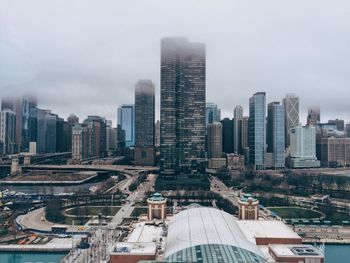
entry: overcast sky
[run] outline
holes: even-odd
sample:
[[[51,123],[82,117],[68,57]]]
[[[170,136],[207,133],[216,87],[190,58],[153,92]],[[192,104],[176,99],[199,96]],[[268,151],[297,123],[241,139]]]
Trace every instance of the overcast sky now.
[[[186,36],[192,41],[205,43],[207,48],[207,101],[215,102],[221,107],[223,117],[232,117],[234,105],[241,104],[247,115],[249,98],[255,91],[267,91],[267,102],[283,99],[286,93],[295,93],[300,96],[301,121],[305,122],[306,108],[313,105],[320,105],[322,121],[338,117],[350,121],[350,0],[207,0],[139,0],[94,0],[49,0],[0,0],[0,97],[10,93],[14,94],[36,92],[41,108],[49,108],[63,117],[75,112],[81,119],[90,114],[101,115],[116,122],[116,109],[119,105],[134,102],[134,86],[139,79],[151,79],[156,85],[157,104],[159,109],[160,49],[160,38],[167,36]]]

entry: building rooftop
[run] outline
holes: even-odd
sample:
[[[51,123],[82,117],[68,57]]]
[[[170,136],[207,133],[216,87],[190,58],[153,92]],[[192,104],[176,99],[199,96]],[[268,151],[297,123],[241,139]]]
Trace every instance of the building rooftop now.
[[[274,255],[278,257],[323,257],[323,253],[311,245],[270,245],[270,248]]]
[[[136,243],[128,242],[118,242],[111,253],[112,254],[128,254],[147,255],[155,255],[156,253],[156,243],[150,242],[134,242]]]
[[[152,201],[157,201],[157,202],[161,201],[165,201],[166,199],[159,193],[155,193],[147,200]]]
[[[254,202],[258,201],[253,195],[246,193],[244,194],[240,197],[240,200],[243,202],[248,202],[249,199],[253,200],[251,201]]]
[[[287,225],[280,221],[248,220],[241,220],[237,222],[237,223],[241,230],[250,242],[256,243],[256,238],[284,239],[288,240],[293,239],[300,239],[301,242],[301,237],[297,234],[290,228]]]
[[[190,259],[194,254],[196,258],[191,258],[195,262],[197,261],[207,263],[218,262],[214,260],[221,258],[223,263],[246,262],[264,262],[263,255],[255,244],[246,238],[239,226],[236,220],[232,215],[217,209],[206,207],[194,208],[183,211],[174,216],[169,225],[165,254],[165,258],[170,261],[174,260],[183,261]]]

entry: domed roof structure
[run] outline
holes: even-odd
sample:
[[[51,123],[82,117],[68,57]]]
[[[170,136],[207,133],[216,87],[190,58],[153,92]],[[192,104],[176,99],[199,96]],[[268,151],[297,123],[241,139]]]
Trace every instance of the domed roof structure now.
[[[257,246],[247,239],[237,223],[237,219],[231,215],[227,213],[217,209],[206,207],[198,207],[189,209],[181,212],[173,217],[169,224],[168,234],[165,253],[165,259],[171,261],[197,262],[210,263],[219,262],[223,263],[248,262],[265,262],[264,258]]]

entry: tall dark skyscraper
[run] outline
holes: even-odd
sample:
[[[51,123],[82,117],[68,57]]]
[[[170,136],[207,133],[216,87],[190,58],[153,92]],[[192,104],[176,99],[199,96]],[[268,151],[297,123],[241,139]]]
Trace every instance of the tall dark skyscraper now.
[[[222,151],[227,154],[228,153],[233,153],[234,149],[233,148],[234,142],[233,144],[234,135],[233,137],[234,127],[233,128],[234,123],[233,120],[232,120],[228,118],[223,118],[225,119],[221,120],[222,128]]]
[[[206,85],[206,56],[205,45],[200,43],[191,43],[185,38],[165,38],[161,40],[161,163],[160,167],[161,175],[169,179],[174,179],[177,175],[184,174],[199,174],[205,166],[205,119]]]
[[[265,169],[266,155],[266,92],[256,92],[249,100],[249,150],[250,156],[249,158],[250,162],[254,167],[254,169],[260,170]]]
[[[154,160],[155,126],[155,89],[154,85],[151,80],[141,80],[136,84],[135,91],[135,165],[154,165]]]

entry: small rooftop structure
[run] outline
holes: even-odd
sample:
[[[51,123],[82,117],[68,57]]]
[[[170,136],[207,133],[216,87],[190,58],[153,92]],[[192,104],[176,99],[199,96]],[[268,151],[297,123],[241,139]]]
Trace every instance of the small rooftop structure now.
[[[311,245],[273,245],[269,246],[269,252],[276,262],[309,262],[324,263],[324,256],[322,252],[316,248]]]
[[[159,193],[154,193],[152,196],[147,199],[148,209],[148,219],[151,220],[156,219],[160,220],[164,220],[166,217],[166,198],[165,198]]]

